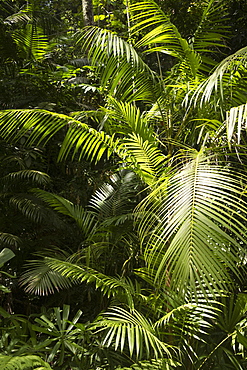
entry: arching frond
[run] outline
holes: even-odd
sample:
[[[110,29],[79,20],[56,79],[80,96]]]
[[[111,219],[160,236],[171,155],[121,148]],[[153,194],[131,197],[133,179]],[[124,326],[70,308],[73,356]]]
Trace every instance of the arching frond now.
[[[202,153],[195,154],[195,159],[179,170],[168,180],[159,185],[148,197],[140,209],[148,211],[147,215],[144,214],[140,229],[145,251],[145,259],[149,267],[156,271],[155,280],[157,284],[165,285],[182,295],[189,291],[196,295],[198,290],[206,295],[228,289],[231,284],[230,272],[236,276],[240,276],[240,272],[237,266],[245,254],[240,243],[246,243],[246,212],[247,206],[244,197],[246,178],[242,175],[232,171],[227,167],[212,164],[210,165]]]
[[[21,243],[21,239],[17,236],[9,233],[1,232],[0,233],[0,244],[4,246],[14,246],[15,248],[19,246]]]
[[[49,49],[49,43],[47,38],[44,34],[42,29],[33,23],[29,23],[22,28],[14,32],[12,36],[18,47],[23,54],[22,56],[26,59],[37,60],[43,58]]]
[[[109,297],[120,296],[122,295],[130,307],[133,307],[133,297],[136,293],[135,289],[131,282],[127,279],[108,276],[98,271],[87,266],[74,263],[72,256],[69,260],[46,257],[42,260],[38,260],[30,261],[28,265],[31,268],[21,276],[21,285],[27,286],[25,290],[31,293],[42,295],[53,293],[56,290],[67,289],[73,284],[77,284],[83,282],[95,284],[95,288],[101,290],[103,294]]]
[[[37,185],[47,185],[50,181],[50,176],[47,174],[40,171],[34,170],[21,170],[19,171],[10,173],[3,178],[3,181],[6,182],[18,180],[26,180],[33,183]]]
[[[88,51],[88,56],[93,66],[95,66],[101,82],[101,88],[106,91],[110,95],[120,100],[125,101],[146,100],[153,101],[154,97],[154,74],[146,64],[142,60],[132,46],[115,34],[107,30],[103,30],[96,27],[89,27],[83,36],[83,48]]]
[[[85,237],[89,236],[97,226],[97,222],[95,214],[89,211],[86,211],[82,206],[74,204],[68,200],[62,197],[55,194],[50,193],[40,189],[33,189],[32,192],[38,197],[48,204],[51,207],[58,212],[70,217],[75,220],[78,225],[83,233]]]
[[[200,84],[193,95],[193,99],[196,103],[201,95],[200,102],[201,104],[209,102],[211,97],[213,93],[220,93],[222,100],[224,97],[224,86],[229,89],[235,81],[241,79],[241,72],[246,74],[246,70],[247,64],[246,65],[247,54],[247,47],[244,47],[233,54],[229,56],[219,63],[218,65],[208,79],[207,79]],[[243,99],[247,100],[244,94]]]
[[[47,295],[52,294],[56,291],[59,291],[63,289],[69,289],[72,285],[71,281],[59,273],[55,271],[47,265],[45,260],[36,260],[32,261],[29,261],[26,267],[26,272],[22,275],[20,279],[20,283],[24,288],[27,293],[41,295]]]
[[[247,104],[244,104],[237,107],[234,107],[230,109],[231,110],[227,112],[226,119],[226,124],[228,143],[230,144],[234,134],[236,134],[237,138],[237,142],[239,145],[241,138],[241,132],[243,128],[247,130]]]
[[[158,4],[151,0],[152,1],[145,1],[133,4],[130,9],[133,13],[133,22],[138,22],[131,28],[135,32],[148,28],[148,29],[152,28],[136,45],[137,47],[148,46],[152,46],[145,51],[149,53],[157,51],[176,57],[182,63],[180,67],[192,74],[193,77],[195,77],[200,66],[201,59],[195,50],[188,44],[187,40],[182,37],[177,28],[170,20],[168,16],[162,11]]]
[[[0,355],[0,370],[36,370],[34,369],[41,370],[52,370],[49,364],[43,360],[38,356],[34,355],[16,356],[9,356],[1,354]]]
[[[106,331],[102,344],[106,346],[114,346],[115,350],[120,349],[122,352],[127,344],[131,356],[135,356],[137,359],[141,359],[144,353],[148,357],[162,358],[163,357],[171,357],[171,351],[173,348],[161,340],[158,336],[151,321],[145,318],[141,313],[134,309],[130,312],[120,307],[112,307],[109,311],[105,312],[102,320],[93,324],[93,328],[99,328]]]
[[[16,208],[26,217],[30,220],[37,223],[41,222],[44,218],[45,214],[44,213],[43,207],[32,199],[27,196],[23,197],[23,195],[17,195],[11,197],[9,202],[12,205]]]
[[[23,136],[27,135],[26,145],[37,145],[44,144],[48,141],[60,130],[64,128],[68,128],[68,130],[64,140],[60,151],[59,158],[61,160],[65,158],[72,153],[73,156],[78,153],[80,158],[83,156],[92,161],[97,162],[105,153],[109,156],[113,149],[114,145],[113,138],[107,135],[103,132],[99,132],[85,124],[68,116],[47,111],[41,110],[9,110],[9,111],[0,111],[0,133],[5,140],[18,140]]]

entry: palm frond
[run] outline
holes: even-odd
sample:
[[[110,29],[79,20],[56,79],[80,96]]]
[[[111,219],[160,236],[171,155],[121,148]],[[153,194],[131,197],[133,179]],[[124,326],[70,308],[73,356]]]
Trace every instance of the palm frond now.
[[[152,142],[156,141],[155,139],[153,126],[150,123],[146,114],[141,114],[141,110],[134,105],[128,102],[118,101],[112,97],[108,97],[107,103],[107,107],[102,110],[105,112],[104,122],[110,122],[107,126],[107,131],[113,132],[121,134],[126,135],[133,133],[139,134],[144,140],[148,140]]]
[[[162,11],[158,4],[151,0],[152,1],[145,1],[133,4],[130,8],[134,15],[132,17],[133,22],[137,22],[132,28],[133,32],[138,32],[149,27],[154,28],[146,34],[136,45],[137,47],[152,46],[145,51],[149,53],[157,51],[176,57],[183,64],[179,67],[191,73],[193,77],[195,77],[200,66],[201,59],[199,55],[189,44],[186,39],[183,39],[177,28],[170,20],[168,16]]]
[[[156,142],[151,142],[148,140],[144,141],[142,137],[138,134],[132,133],[122,140],[122,148],[125,155],[124,161],[130,164],[137,174],[141,177],[143,181],[150,185],[154,183],[160,175],[163,169],[166,162],[166,158],[158,147],[157,148]]]
[[[49,50],[49,43],[47,38],[44,34],[42,29],[33,23],[30,23],[21,29],[14,31],[12,36],[18,47],[23,54],[23,58],[34,60],[42,59]]]
[[[194,153],[195,158],[189,163],[156,188],[148,197],[140,209],[149,211],[141,222],[140,231],[145,248],[145,259],[149,267],[156,270],[155,279],[157,284],[165,285],[182,295],[189,291],[194,295],[199,291],[207,297],[208,291],[212,294],[228,289],[231,284],[230,272],[236,276],[241,275],[237,266],[244,254],[241,243],[246,243],[246,202],[243,197],[244,191],[242,185],[246,178],[222,165],[209,164],[208,159],[201,153]]]
[[[21,286],[24,286],[27,293],[41,295],[47,295],[52,294],[56,291],[59,291],[63,289],[69,289],[72,285],[70,279],[66,278],[56,271],[55,271],[47,265],[45,260],[35,260],[27,262],[29,263],[26,266],[26,272],[21,276],[20,281]]]
[[[230,144],[234,134],[236,134],[237,138],[237,143],[240,144],[241,136],[241,132],[243,128],[247,130],[247,103],[236,107],[233,107],[227,112],[226,117],[226,124],[228,143]]]
[[[53,293],[55,290],[68,289],[72,284],[78,284],[84,282],[94,284],[96,289],[100,289],[105,296],[109,297],[120,296],[120,294],[130,307],[133,307],[133,297],[136,293],[135,288],[129,280],[124,278],[110,277],[98,271],[87,266],[74,263],[73,256],[68,260],[46,257],[42,260],[29,261],[27,266],[31,268],[23,274],[20,281],[23,286],[27,285],[25,290],[31,293],[42,295]],[[78,258],[76,253],[76,258]]]
[[[138,179],[134,172],[123,170],[116,174],[112,175],[109,182],[102,185],[94,194],[91,198],[89,203],[89,207],[93,209],[97,213],[99,218],[107,222],[107,219],[120,216],[127,215],[134,206],[136,199],[135,199],[138,192],[140,184]]]
[[[34,355],[16,356],[9,356],[1,354],[0,355],[0,370],[35,370],[33,369],[42,370],[52,370],[49,364],[43,360],[38,356]]]
[[[110,95],[122,101],[133,101],[142,99],[143,100],[153,101],[154,95],[154,74],[146,64],[142,60],[132,46],[115,34],[107,30],[102,30],[96,27],[89,27],[83,35],[83,48],[88,51],[88,56],[91,61],[92,65],[96,67],[96,72],[99,76],[101,84],[101,89],[105,90]]]
[[[173,348],[161,340],[158,336],[151,321],[145,318],[141,313],[134,309],[130,312],[120,307],[112,307],[111,309],[103,314],[103,319],[93,324],[93,328],[96,329],[106,330],[102,345],[108,346],[114,346],[115,350],[119,349],[123,351],[127,343],[128,348],[131,356],[135,356],[137,360],[142,358],[143,354],[149,357],[153,355],[156,359],[164,357],[171,357],[171,351]]]
[[[59,161],[65,158],[73,151],[72,157],[77,153],[80,152],[79,157],[85,156],[86,158],[97,162],[106,152],[109,157],[113,149],[114,145],[113,138],[107,135],[103,132],[99,132],[85,124],[68,116],[47,111],[41,110],[10,110],[8,111],[0,111],[0,133],[5,140],[18,140],[23,136],[27,135],[26,145],[37,145],[44,144],[48,141],[60,130],[64,128],[69,128],[62,145],[59,156]]]
[[[21,239],[17,236],[9,233],[1,232],[0,233],[0,244],[4,246],[14,246],[16,249],[21,243]]]
[[[222,99],[224,99],[224,87],[229,89],[234,82],[234,75],[237,79],[241,78],[241,71],[246,72],[247,47],[244,47],[233,54],[229,56],[219,63],[211,75],[204,81],[199,85],[194,94],[192,99],[196,102],[201,95],[200,103],[201,105],[210,101],[210,99],[213,93],[220,93]],[[246,96],[242,99],[246,100]]]
[[[212,47],[225,47],[223,40],[228,34],[229,26],[226,22],[224,15],[226,16],[226,1],[224,0],[217,1],[213,0],[209,0],[208,2],[205,2],[203,13],[199,24],[194,34],[191,39],[191,41],[193,44],[193,48],[198,52],[203,54],[206,53],[208,54],[212,51]],[[214,65],[216,63],[209,57],[207,57],[206,61]],[[219,19],[219,13],[222,15]]]
[[[5,176],[2,180],[7,183],[10,182],[18,180],[26,180],[35,184],[40,185],[47,185],[50,181],[50,176],[47,174],[40,171],[34,170],[21,170],[16,172],[12,172]]]
[[[28,199],[28,196],[23,197],[23,195],[17,195],[11,197],[9,203],[17,209],[26,217],[30,220],[34,222],[39,223],[43,220],[44,220],[46,215],[44,212],[44,208],[39,204],[37,204],[32,197]]]
[[[97,222],[95,214],[89,211],[86,211],[82,206],[74,204],[68,200],[62,197],[55,194],[50,193],[40,189],[33,189],[32,191],[37,197],[41,199],[45,202],[51,207],[58,212],[70,217],[75,220],[85,237],[88,237],[94,231],[97,226]]]

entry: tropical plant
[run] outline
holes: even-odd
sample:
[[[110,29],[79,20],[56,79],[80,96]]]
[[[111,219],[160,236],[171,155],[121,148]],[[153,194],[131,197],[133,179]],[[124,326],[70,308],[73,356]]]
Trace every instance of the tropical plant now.
[[[150,0],[132,4],[130,10],[132,26],[131,33],[137,44],[127,42],[112,32],[91,26],[76,37],[91,63],[91,69],[100,83],[99,92],[103,96],[104,106],[67,115],[43,110],[10,110],[0,112],[1,127],[0,132],[5,140],[17,141],[26,136],[26,145],[46,145],[56,134],[66,132],[60,147],[59,160],[80,160],[84,158],[97,165],[110,159],[112,167],[108,174],[108,183],[97,189],[91,201],[89,210],[74,204],[58,195],[36,190],[36,195],[57,211],[75,220],[84,234],[82,253],[66,259],[46,256],[41,264],[31,261],[31,269],[24,277],[30,291],[47,292],[76,283],[94,283],[108,299],[103,308],[114,305],[92,324],[92,330],[101,330],[103,334],[101,344],[103,348],[111,346],[130,359],[125,366],[135,368],[147,368],[170,369],[180,366],[185,369],[203,369],[208,365],[241,369],[245,364],[246,342],[243,338],[246,326],[245,305],[239,300],[224,298],[243,293],[246,286],[246,162],[242,153],[245,148],[243,126],[246,119],[246,96],[244,90],[246,71],[246,48],[242,49],[217,64],[220,49],[225,47],[223,36],[227,29],[225,14],[226,1],[205,0],[201,19],[193,35],[186,39],[157,4]],[[137,246],[134,259],[141,254],[140,262],[131,266],[126,277],[117,275],[128,259],[121,259],[121,269],[106,271],[107,263],[100,265],[102,245],[115,246],[114,252],[127,242]],[[124,187],[114,188],[113,176],[126,170],[134,179],[138,176],[142,185],[137,187],[137,181],[127,181]],[[206,338],[218,326],[222,333],[213,343],[214,348],[205,345]],[[171,71],[162,70],[162,54],[173,58]],[[131,221],[131,232],[118,234],[119,225],[125,226],[127,221]],[[157,58],[153,70],[149,65],[147,57],[141,58],[140,53]],[[120,363],[110,364],[105,356],[102,366],[119,367]],[[139,193],[135,210],[126,203],[132,203],[135,195]],[[229,325],[223,325],[225,317],[236,316]],[[121,196],[129,197],[125,204]],[[133,230],[133,215],[137,229]],[[80,263],[81,255],[87,263]],[[34,284],[31,277],[38,277]],[[233,339],[231,343],[227,335]]]

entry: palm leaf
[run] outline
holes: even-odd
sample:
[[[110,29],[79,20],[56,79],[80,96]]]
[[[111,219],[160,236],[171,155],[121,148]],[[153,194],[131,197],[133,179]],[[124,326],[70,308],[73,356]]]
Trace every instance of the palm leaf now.
[[[210,1],[205,2],[203,13],[199,24],[192,38],[193,48],[198,52],[203,53],[208,53],[212,52],[212,47],[225,47],[223,40],[228,34],[229,26],[226,22],[224,15],[226,15],[226,1],[224,0],[217,1],[213,0],[208,0]],[[209,57],[205,60],[209,63],[211,59],[211,65],[216,63]],[[221,18],[219,18],[219,13],[221,13]]]
[[[104,128],[106,127],[107,132],[112,133],[114,132],[125,136],[131,133],[135,133],[141,136],[144,140],[148,140],[152,142],[156,142],[154,130],[148,119],[150,117],[144,113],[142,114],[139,108],[135,104],[127,102],[119,101],[110,96],[107,101],[107,106],[101,110],[105,113],[103,120],[104,120]]]
[[[224,97],[224,87],[228,88],[233,85],[237,78],[237,82],[240,87],[242,82],[241,77],[241,71],[246,74],[246,67],[247,47],[244,47],[233,54],[227,57],[222,61],[218,65],[210,76],[198,86],[193,96],[193,100],[196,102],[199,98],[201,96],[200,102],[201,104],[209,102],[213,92],[217,93],[220,92],[221,98],[223,101]],[[241,99],[246,100],[245,94]],[[240,74],[239,76],[238,71]]]
[[[116,216],[116,220],[120,216],[127,215],[130,213],[134,206],[136,200],[136,196],[139,190],[140,183],[134,172],[123,170],[116,174],[112,175],[109,182],[102,185],[94,194],[91,198],[89,203],[89,207],[93,209],[97,213],[99,218],[102,219],[104,224],[110,218]]]
[[[87,237],[94,232],[98,225],[95,214],[89,211],[84,210],[84,208],[79,205],[76,205],[64,198],[55,194],[50,193],[40,189],[33,189],[32,191],[37,197],[41,199],[48,204],[52,208],[60,213],[70,217],[75,220],[85,237]]]
[[[228,143],[230,144],[234,134],[236,133],[237,137],[237,143],[240,144],[241,136],[241,132],[243,128],[247,129],[247,103],[236,107],[233,107],[227,112],[226,117],[226,124]]]
[[[55,291],[59,291],[62,289],[69,289],[72,285],[71,281],[56,271],[55,271],[47,265],[45,260],[34,260],[29,262],[26,266],[26,272],[21,276],[20,280],[20,284],[25,287],[25,291],[30,294],[45,295],[53,294]]]
[[[83,39],[83,48],[88,51],[88,56],[93,66],[95,66],[100,79],[101,89],[107,91],[108,94],[120,100],[125,101],[146,100],[153,101],[154,95],[154,74],[138,55],[134,48],[115,34],[107,30],[102,30],[96,27],[89,27],[83,35],[79,38],[79,42]]]
[[[2,180],[7,183],[10,182],[18,180],[26,180],[29,182],[31,182],[40,185],[46,185],[50,182],[50,178],[47,174],[40,171],[34,170],[19,170],[21,171],[13,172],[12,172],[5,176]]]
[[[108,311],[103,314],[104,318],[93,325],[93,329],[99,328],[102,330],[106,330],[102,345],[109,346],[114,345],[115,350],[119,349],[123,351],[127,343],[131,357],[134,354],[137,360],[143,357],[144,352],[148,358],[153,355],[156,359],[161,357],[171,357],[171,353],[172,347],[160,340],[151,321],[146,319],[141,313],[134,309],[130,312],[120,307],[113,307]]]
[[[9,356],[1,354],[0,355],[0,370],[35,370],[33,369],[42,370],[52,370],[48,363],[43,360],[38,356],[33,355],[17,356]]]
[[[1,232],[0,233],[0,244],[5,246],[14,246],[16,249],[21,243],[21,239],[17,236],[9,233]]]
[[[95,284],[95,288],[101,290],[103,294],[108,297],[122,295],[128,303],[130,307],[133,307],[133,295],[135,295],[135,288],[129,280],[124,278],[110,277],[98,271],[87,266],[81,265],[73,263],[73,255],[68,261],[49,257],[45,257],[42,261],[35,260],[29,262],[27,266],[30,267],[28,271],[21,276],[21,285],[27,285],[26,292],[42,295],[52,293],[56,290],[67,289],[70,287],[72,282],[76,284],[84,282]],[[77,253],[74,257],[78,259]]]
[[[147,140],[144,141],[140,135],[134,133],[129,135],[123,141],[122,149],[123,148],[125,153],[126,152],[125,161],[131,165],[135,170],[140,177],[149,185],[155,182],[161,173],[164,167],[166,158],[158,148],[157,149],[156,143],[153,143]],[[125,150],[127,148],[127,152]]]
[[[49,50],[49,43],[47,38],[44,34],[42,29],[33,23],[28,23],[24,28],[14,31],[12,36],[18,47],[24,54],[23,55],[24,58],[34,60],[42,59]]]
[[[41,110],[11,110],[0,112],[0,123],[1,121],[0,133],[5,140],[17,140],[27,134],[28,138],[26,145],[37,145],[44,144],[48,141],[60,130],[64,128],[68,128],[68,130],[64,140],[60,151],[59,158],[61,160],[65,158],[73,151],[73,156],[80,151],[79,157],[85,156],[86,158],[97,162],[106,152],[109,157],[114,146],[112,137],[110,137],[103,132],[99,132],[85,124],[68,116],[47,111]]]
[[[136,45],[137,47],[148,46],[152,46],[145,51],[150,52],[158,51],[178,58],[181,63],[180,68],[189,72],[195,77],[200,66],[200,57],[197,53],[180,34],[176,26],[172,24],[168,16],[164,14],[158,4],[151,0],[152,1],[145,1],[134,4],[131,6],[131,10],[134,14],[132,18],[133,22],[138,22],[132,28],[133,32],[138,32],[141,30],[152,27],[153,29],[146,34]]]
[[[242,182],[247,180],[241,175],[231,171],[223,166],[217,165],[210,165],[201,153],[194,154],[196,158],[156,188],[148,197],[140,209],[144,211],[149,210],[146,216],[144,212],[140,228],[142,239],[145,246],[145,259],[149,267],[156,270],[155,279],[156,283],[163,286],[167,284],[171,289],[182,295],[187,291],[196,294],[200,290],[205,296],[209,292],[213,294],[228,289],[231,284],[230,272],[241,278],[237,265],[240,261],[244,253],[240,243],[246,243],[246,203],[243,197]]]

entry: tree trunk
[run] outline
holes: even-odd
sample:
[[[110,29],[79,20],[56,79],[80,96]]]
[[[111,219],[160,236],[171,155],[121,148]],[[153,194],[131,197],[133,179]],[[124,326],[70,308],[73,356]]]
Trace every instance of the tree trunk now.
[[[82,10],[84,22],[84,26],[87,26],[94,25],[94,21],[93,8],[92,0],[82,0]]]

